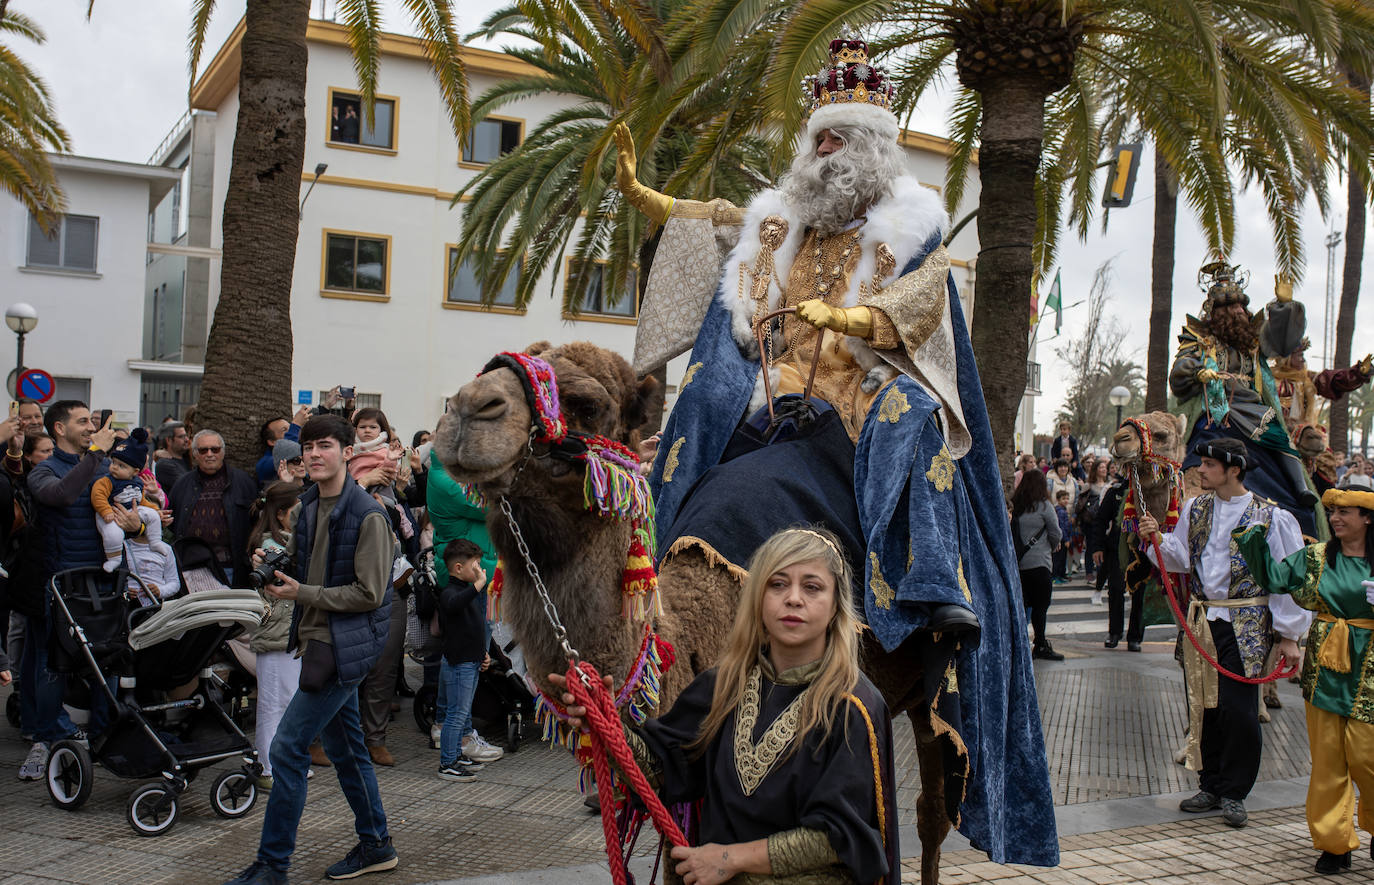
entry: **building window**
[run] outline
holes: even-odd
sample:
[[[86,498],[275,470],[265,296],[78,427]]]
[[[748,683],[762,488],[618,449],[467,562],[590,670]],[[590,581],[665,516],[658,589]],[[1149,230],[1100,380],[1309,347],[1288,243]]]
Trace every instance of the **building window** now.
[[[89,378],[54,376],[54,393],[50,402],[62,400],[76,400],[90,405],[91,380]]]
[[[372,408],[381,409],[382,395],[374,393],[359,393],[355,394],[355,402],[354,406],[355,410],[367,408]],[[320,390],[317,394],[316,403],[323,403],[330,390]],[[342,407],[342,401],[338,405]]]
[[[606,265],[604,261],[594,261],[590,269],[590,276],[582,301],[579,315],[564,314],[567,319],[589,318],[596,319],[601,317],[633,321],[637,314],[637,279],[633,270],[627,277],[626,290],[613,305],[604,289],[603,280]],[[570,258],[564,287],[571,287],[575,282],[580,264]]]
[[[388,292],[390,237],[347,232],[325,231],[322,277],[322,288],[325,292],[348,293],[367,298],[385,298]]]
[[[521,313],[525,310],[515,308],[517,290],[520,275],[523,271],[523,260],[520,270],[510,274],[501,288],[495,295],[489,308],[483,304],[482,292],[478,285],[471,259],[457,265],[457,245],[449,245],[447,249],[447,277],[448,283],[445,298],[445,307],[488,309],[498,312]]]
[[[45,235],[34,217],[30,214],[27,261],[29,267],[43,267],[86,272],[96,272],[96,264],[99,218],[91,216],[66,215],[62,217],[52,237]]]
[[[518,146],[523,139],[524,121],[519,119],[492,117],[488,117],[474,126],[469,132],[467,143],[464,147],[461,161],[463,165],[480,166],[489,164]]]
[[[397,98],[375,96],[373,127],[367,127],[360,94],[330,89],[330,103],[329,140],[331,144],[394,152],[396,146]]]

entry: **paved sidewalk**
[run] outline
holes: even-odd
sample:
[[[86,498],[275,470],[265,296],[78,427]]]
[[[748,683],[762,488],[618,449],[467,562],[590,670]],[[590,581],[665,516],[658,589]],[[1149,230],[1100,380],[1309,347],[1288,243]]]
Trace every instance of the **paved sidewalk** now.
[[[1285,706],[1264,729],[1266,743],[1252,827],[1236,832],[1214,820],[1178,821],[1177,796],[1195,790],[1196,779],[1170,760],[1184,721],[1180,672],[1172,659],[1172,643],[1147,643],[1144,654],[1104,650],[1096,638],[1055,642],[1069,659],[1061,663],[1036,662],[1037,681],[1066,866],[1053,870],[991,865],[955,833],[946,845],[945,882],[970,882],[1000,877],[1010,882],[1147,881],[1154,876],[1121,864],[1145,860],[1130,854],[1149,845],[1188,865],[1173,873],[1203,876],[1211,863],[1231,871],[1255,866],[1249,847],[1261,844],[1292,860],[1282,877],[1246,881],[1296,881],[1312,864],[1301,811],[1307,755],[1301,704],[1295,685],[1280,685]],[[436,779],[437,756],[414,726],[408,701],[392,726],[388,743],[399,764],[378,776],[402,866],[385,879],[386,884],[457,881],[467,885],[606,883],[599,819],[582,808],[571,761],[566,752],[532,744],[481,772],[475,784],[454,784]],[[149,839],[135,836],[125,820],[125,801],[135,785],[97,769],[94,792],[87,806],[74,814],[53,807],[43,783],[11,780],[29,747],[9,726],[0,726],[0,812],[7,825],[7,838],[0,842],[0,883],[64,882],[216,885],[251,861],[261,824],[262,803],[242,821],[223,821],[212,815],[205,793],[214,772],[203,772],[186,794],[182,818],[168,835]],[[316,770],[302,826],[292,881],[314,881],[355,843],[350,816],[331,770]],[[920,851],[912,829],[917,780],[910,727],[897,722],[898,801],[905,855]],[[1110,879],[1083,878],[1084,857],[1110,861]],[[1214,876],[1186,881],[1225,881]]]

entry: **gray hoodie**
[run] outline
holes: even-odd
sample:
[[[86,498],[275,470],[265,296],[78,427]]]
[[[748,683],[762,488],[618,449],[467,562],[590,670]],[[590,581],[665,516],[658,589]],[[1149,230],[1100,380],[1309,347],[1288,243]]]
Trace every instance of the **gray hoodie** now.
[[[1028,542],[1039,533],[1039,537],[1019,560],[1019,569],[1023,571],[1041,567],[1049,569],[1052,565],[1052,553],[1061,544],[1062,536],[1054,507],[1047,499],[1038,503],[1035,509],[1025,512],[1014,518],[1013,533],[1014,540],[1019,538],[1021,544]]]

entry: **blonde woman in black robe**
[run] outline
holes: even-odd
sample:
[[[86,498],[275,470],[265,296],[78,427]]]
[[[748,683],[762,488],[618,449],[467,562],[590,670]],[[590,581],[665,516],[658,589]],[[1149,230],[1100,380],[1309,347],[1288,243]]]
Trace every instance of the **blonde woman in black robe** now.
[[[890,718],[882,697],[859,669],[859,624],[852,599],[850,571],[835,536],[821,529],[793,528],[771,536],[753,555],[730,637],[716,667],[699,674],[665,714],[625,733],[639,765],[666,804],[701,802],[693,846],[672,848],[668,880],[694,885],[817,885],[833,883],[897,883],[900,872],[892,767]],[[575,727],[581,726],[582,707],[568,706]]]

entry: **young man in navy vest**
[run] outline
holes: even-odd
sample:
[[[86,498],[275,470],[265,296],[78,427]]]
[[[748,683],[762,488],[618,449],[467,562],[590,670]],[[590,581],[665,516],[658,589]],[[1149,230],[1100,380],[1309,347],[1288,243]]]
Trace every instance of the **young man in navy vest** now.
[[[359,844],[325,873],[330,879],[344,879],[397,867],[398,858],[390,839],[375,774],[365,743],[359,717],[358,687],[387,641],[391,604],[392,534],[385,512],[346,472],[345,465],[352,452],[353,428],[337,415],[318,415],[308,420],[300,433],[300,443],[309,477],[314,482],[291,513],[291,575],[278,570],[266,589],[275,597],[296,600],[288,647],[302,658],[300,688],[287,707],[270,750],[275,785],[269,795],[256,862],[226,885],[277,885],[284,882],[305,801],[310,744],[319,733],[354,816]],[[262,562],[262,551],[254,552],[254,566]]]

